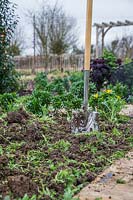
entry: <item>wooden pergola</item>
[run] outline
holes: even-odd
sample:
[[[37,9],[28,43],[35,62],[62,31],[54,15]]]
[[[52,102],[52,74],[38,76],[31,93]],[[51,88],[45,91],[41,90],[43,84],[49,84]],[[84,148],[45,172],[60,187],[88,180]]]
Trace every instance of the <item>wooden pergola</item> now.
[[[103,22],[103,23],[100,24],[96,23],[92,26],[96,27],[96,58],[99,58],[97,57],[102,56],[104,48],[104,42],[105,36],[110,29],[114,27],[129,26],[133,26],[133,21],[125,20],[125,22],[118,21],[116,22],[112,22],[112,21],[108,23]],[[101,53],[99,50],[99,38],[102,37],[102,38]]]

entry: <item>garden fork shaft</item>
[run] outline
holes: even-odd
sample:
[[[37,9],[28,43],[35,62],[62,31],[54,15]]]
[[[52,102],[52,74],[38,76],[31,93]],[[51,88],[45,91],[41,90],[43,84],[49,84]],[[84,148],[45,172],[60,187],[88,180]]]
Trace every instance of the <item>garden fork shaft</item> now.
[[[88,93],[89,83],[89,79],[90,67],[91,51],[91,39],[92,23],[92,12],[93,4],[93,0],[87,0],[87,6],[86,23],[86,29],[85,46],[85,56],[84,73],[84,108],[86,113],[88,109],[88,99],[89,91]]]

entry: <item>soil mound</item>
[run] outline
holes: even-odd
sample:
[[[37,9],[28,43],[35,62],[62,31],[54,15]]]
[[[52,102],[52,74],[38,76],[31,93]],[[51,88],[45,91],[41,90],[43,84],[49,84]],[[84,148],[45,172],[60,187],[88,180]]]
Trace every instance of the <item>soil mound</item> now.
[[[23,123],[22,124],[26,122],[26,121],[29,117],[29,113],[28,115],[25,110],[22,108],[18,109],[20,110],[14,112],[10,112],[7,114],[7,118],[5,119],[9,122],[7,123],[21,123],[19,124]]]
[[[37,185],[30,180],[30,178],[23,175],[20,175],[16,176],[12,176],[8,177],[8,186],[15,195],[17,197],[23,197],[26,193],[28,196],[32,196],[32,194],[37,192]]]

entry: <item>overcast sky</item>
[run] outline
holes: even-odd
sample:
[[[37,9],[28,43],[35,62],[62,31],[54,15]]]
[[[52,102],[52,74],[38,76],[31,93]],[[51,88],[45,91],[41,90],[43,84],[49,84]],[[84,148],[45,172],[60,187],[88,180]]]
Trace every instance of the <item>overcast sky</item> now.
[[[93,23],[98,22],[96,23],[113,21],[116,22],[117,20],[121,21],[125,21],[125,19],[132,21],[133,21],[133,0],[93,0]],[[79,38],[80,44],[84,46],[85,25],[86,9],[86,4],[87,0],[58,0],[59,4],[61,4],[64,8],[67,13],[68,14],[76,18],[79,30]],[[18,6],[18,15],[19,13],[21,23],[24,28],[26,37],[29,42],[29,48],[30,48],[32,40],[32,28],[27,22],[27,20],[25,16],[28,9],[34,10],[33,9],[37,10],[40,4],[41,0],[11,0],[12,2],[17,4]],[[121,37],[124,35],[133,34],[133,26],[131,27],[112,28],[107,35],[106,38],[105,42],[108,42],[117,37]],[[95,30],[93,27],[92,39],[92,43],[95,44]],[[49,3],[54,4],[56,0],[49,0]],[[32,50],[30,50],[26,52],[32,52]]]

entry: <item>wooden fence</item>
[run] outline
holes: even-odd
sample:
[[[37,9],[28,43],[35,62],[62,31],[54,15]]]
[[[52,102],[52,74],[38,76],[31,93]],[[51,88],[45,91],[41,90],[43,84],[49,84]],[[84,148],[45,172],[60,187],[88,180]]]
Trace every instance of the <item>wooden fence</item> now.
[[[51,55],[47,57],[43,56],[35,56],[37,57],[32,56],[20,57],[15,57],[14,59],[16,68],[18,71],[33,72],[33,73],[36,72],[46,71],[49,72],[56,70],[67,71],[78,71],[83,69],[84,63],[84,55],[79,55],[68,54],[59,56],[53,55]]]

